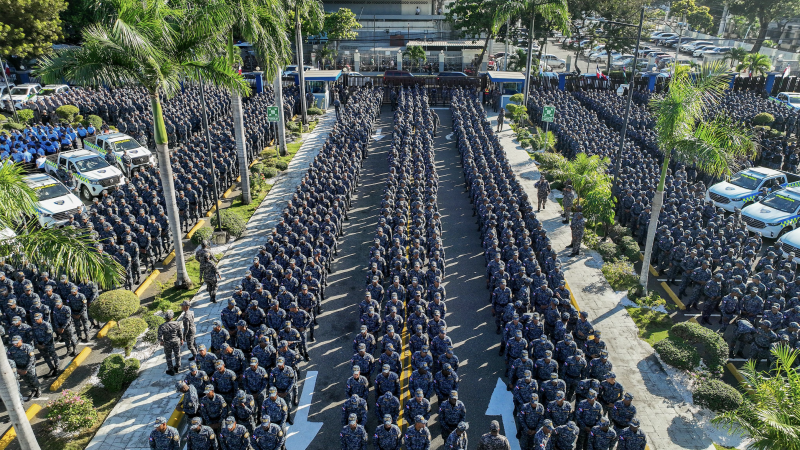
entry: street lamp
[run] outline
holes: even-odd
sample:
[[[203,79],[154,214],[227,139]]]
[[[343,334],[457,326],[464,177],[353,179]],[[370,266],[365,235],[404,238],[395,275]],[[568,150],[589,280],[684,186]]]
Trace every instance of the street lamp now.
[[[638,61],[638,57],[643,24],[644,10],[642,6],[640,13],[640,21],[638,25],[624,23],[611,21],[606,21],[611,24],[638,28],[637,35],[637,41],[634,55],[632,75],[628,88],[628,96],[626,104],[626,109],[623,129],[621,134],[619,147],[616,154],[615,163],[614,177],[612,186],[616,186],[621,163],[621,159],[626,137],[629,120],[635,77]],[[609,66],[609,75],[611,68]],[[624,75],[624,66],[623,73]]]

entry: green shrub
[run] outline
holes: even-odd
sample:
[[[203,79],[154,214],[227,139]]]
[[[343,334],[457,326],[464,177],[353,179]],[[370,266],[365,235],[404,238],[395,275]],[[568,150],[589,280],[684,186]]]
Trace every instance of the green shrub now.
[[[222,223],[221,228],[225,229],[232,237],[237,238],[242,236],[246,228],[246,222],[238,215],[227,210],[222,210],[220,216]],[[216,219],[216,215],[211,219],[214,226],[219,226]]]
[[[611,286],[616,291],[621,291],[630,289],[638,284],[638,276],[635,274],[633,265],[627,261],[621,260],[614,260],[616,261],[605,262],[601,268],[602,273]],[[600,246],[601,249],[607,244],[603,242]]]
[[[563,155],[553,152],[544,152],[542,153],[537,153],[533,154],[533,158],[538,164],[541,171],[548,171],[553,170],[561,166],[567,162]]]
[[[775,120],[774,115],[764,112],[758,114],[753,117],[752,122],[755,125],[771,125]]]
[[[1,114],[0,115],[0,122],[5,122],[7,119],[5,115]]]
[[[300,130],[300,124],[296,122],[290,121],[289,120],[286,124],[287,129],[288,129],[292,132],[299,132]]]
[[[616,223],[610,227],[609,231],[609,235],[614,239],[620,239],[625,236],[631,236],[630,229],[622,226]]]
[[[272,148],[267,148],[269,149],[264,150],[261,154],[262,157],[268,159],[277,157],[277,153],[276,149]]]
[[[265,166],[265,171],[266,169],[267,168],[275,168],[275,165],[277,160],[273,158],[271,158],[263,161],[263,165]]]
[[[21,123],[9,121],[3,124],[3,128],[7,130],[17,130],[22,131],[25,127],[25,125],[21,124]]]
[[[723,370],[723,366],[726,362],[728,357],[729,348],[723,337],[710,329],[699,324],[687,321],[674,325],[670,330],[670,335],[676,336],[691,344],[701,344],[703,347],[703,359],[706,365],[713,372],[717,372],[720,376]]]
[[[582,241],[587,247],[591,249],[596,250],[600,244],[600,238],[594,231],[586,229],[584,234],[583,241]]]
[[[325,111],[320,108],[316,107],[311,107],[307,109],[307,114],[310,115],[314,116],[321,115],[325,114]]]
[[[138,336],[145,332],[148,327],[147,322],[140,318],[136,317],[129,317],[119,321],[117,327],[114,327],[109,330],[108,337],[111,341],[113,346],[117,348],[125,348],[125,356],[129,356],[131,351],[136,343]]]
[[[281,171],[283,171],[287,170],[288,166],[288,163],[282,160],[276,160],[275,164],[275,168]]]
[[[672,337],[667,338],[655,343],[654,348],[664,362],[679,369],[687,370],[691,370],[698,366],[700,361],[700,357],[694,346],[679,340]]]
[[[79,114],[79,110],[76,106],[70,105],[62,105],[55,110],[56,114],[61,120],[69,123],[74,122],[74,118]]]
[[[250,170],[251,174],[263,173],[266,167],[263,163],[259,162],[250,167]]]
[[[148,312],[141,317],[148,324],[148,329],[143,338],[143,341],[153,344],[157,343],[157,337],[158,329],[161,324],[165,322],[165,319],[162,317]]]
[[[32,110],[28,109],[22,109],[17,111],[17,115],[20,121],[25,124],[27,123],[34,118],[34,113]]]
[[[211,239],[213,235],[213,228],[204,227],[197,229],[191,238],[191,242],[196,245],[200,244],[204,241]]]
[[[97,129],[101,127],[103,122],[102,118],[96,115],[88,115],[82,122],[82,124],[86,127],[87,127],[91,124],[92,125]]]
[[[702,379],[696,390],[692,393],[693,401],[696,405],[707,408],[715,412],[723,412],[737,410],[743,403],[743,398],[741,394],[737,389],[722,381],[712,378]]]
[[[67,389],[61,392],[58,397],[47,404],[47,418],[55,428],[59,428],[64,432],[71,433],[80,431],[91,427],[98,421],[98,413],[93,404],[93,401],[85,395]]]
[[[599,252],[605,261],[611,261],[615,259],[619,256],[619,249],[617,245],[610,241],[606,241],[599,244],[597,251]]]
[[[102,361],[98,374],[98,376],[106,389],[111,392],[116,392],[121,390],[123,386],[131,382],[137,377],[140,366],[140,361],[135,358],[124,358],[119,354],[111,354]]]
[[[640,257],[640,249],[638,244],[634,238],[628,236],[624,236],[621,240],[619,247],[621,254],[625,256],[630,262],[635,262],[639,261]]]
[[[101,322],[105,322],[114,321],[118,322],[123,319],[131,316],[136,313],[140,306],[140,300],[138,296],[131,291],[122,289],[103,292],[97,300],[90,305],[90,312],[93,318]]]
[[[637,282],[637,286],[633,286],[628,289],[628,298],[639,306],[651,308],[655,308],[666,305],[666,301],[655,291],[649,291],[647,296],[643,296],[639,294],[639,286]]]
[[[267,178],[272,178],[278,175],[278,170],[274,167],[267,167],[263,173],[264,177]]]

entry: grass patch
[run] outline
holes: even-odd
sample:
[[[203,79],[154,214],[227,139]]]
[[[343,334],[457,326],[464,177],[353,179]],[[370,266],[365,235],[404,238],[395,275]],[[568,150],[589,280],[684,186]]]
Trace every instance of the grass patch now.
[[[250,204],[243,204],[241,195],[234,200],[230,207],[225,209],[238,216],[246,223],[252,216],[269,192],[272,186],[268,184],[266,188],[252,196]]]
[[[727,447],[719,444],[713,443],[715,450],[735,450],[735,447]]]
[[[173,275],[166,283],[155,282],[160,291],[156,295],[154,301],[148,306],[149,310],[154,311],[158,310],[165,311],[170,309],[174,311],[179,311],[181,303],[185,300],[191,300],[200,288],[200,265],[193,255],[186,260],[186,268],[189,276],[194,286],[193,288],[188,290],[173,286],[177,278],[177,274]]]
[[[34,425],[34,432],[40,445],[43,450],[84,450],[119,400],[124,392],[124,389],[119,392],[110,392],[103,388],[93,385],[86,385],[81,392],[86,394],[92,401],[98,413],[98,420],[96,424],[90,428],[73,437],[61,439],[54,437],[48,430],[48,420],[43,420]],[[42,412],[42,417],[47,413]]]
[[[639,337],[652,346],[656,343],[668,337],[668,331],[672,325],[672,321],[669,315],[656,311],[645,308],[625,307],[639,330]]]
[[[287,156],[279,156],[278,159],[287,163],[287,164],[292,160],[294,156],[299,150],[303,142],[304,141],[299,141],[287,144]]]
[[[563,198],[556,198],[556,200],[561,207],[563,208]]]

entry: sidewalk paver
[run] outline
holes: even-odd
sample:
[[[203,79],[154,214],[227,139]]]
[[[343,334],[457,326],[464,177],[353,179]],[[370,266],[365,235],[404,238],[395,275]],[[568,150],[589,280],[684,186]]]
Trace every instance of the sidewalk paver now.
[[[204,285],[193,299],[197,333],[197,343],[210,346],[210,331],[212,321],[220,317],[220,312],[227,304],[224,300],[232,294],[234,286],[239,283],[257,251],[277,223],[282,211],[294,193],[297,186],[327,137],[329,131],[335,122],[335,115],[331,111],[323,117],[315,129],[304,137],[303,144],[290,163],[286,172],[278,178],[265,199],[248,222],[246,233],[231,245],[218,267],[222,276],[217,295],[218,303],[211,303]],[[108,450],[112,449],[149,450],[148,438],[156,417],[161,416],[169,418],[176,406],[179,398],[174,389],[176,377],[165,375],[166,365],[163,349],[159,350],[142,365],[139,376],[129,387],[88,446],[86,450]],[[182,356],[186,359],[189,352],[184,350]]]
[[[546,209],[537,214],[561,261],[567,281],[580,308],[589,312],[589,319],[596,328],[602,331],[617,378],[627,391],[634,395],[634,402],[651,450],[706,449],[713,448],[712,442],[695,423],[694,416],[690,407],[674,387],[671,379],[658,362],[652,347],[638,337],[638,329],[625,309],[620,303],[621,298],[613,290],[603,276],[600,268],[602,264],[600,255],[584,247],[579,257],[569,258],[570,249],[565,248],[571,241],[571,232],[567,225],[562,224],[561,206],[550,197]],[[531,199],[536,199],[536,189],[534,185],[540,174],[536,165],[514,140],[514,132],[507,128],[498,135],[512,167],[525,191]],[[490,122],[496,126],[496,114],[490,114]]]

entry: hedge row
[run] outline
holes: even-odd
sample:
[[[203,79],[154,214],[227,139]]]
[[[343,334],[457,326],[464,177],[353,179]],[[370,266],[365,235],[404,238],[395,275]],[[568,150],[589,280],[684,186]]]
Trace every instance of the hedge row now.
[[[694,403],[699,406],[707,408],[715,412],[719,412],[732,411],[738,409],[743,403],[743,397],[737,389],[720,380],[714,379],[702,379],[699,384],[692,394]]]
[[[700,364],[700,356],[694,346],[672,337],[669,337],[656,343],[654,347],[663,361],[668,364],[679,369],[686,370],[692,370]]]
[[[670,330],[670,334],[678,337],[691,344],[702,344],[704,348],[704,355],[703,359],[710,370],[721,372],[728,358],[729,348],[723,337],[710,329],[696,323],[690,322],[683,322],[673,326]]]

